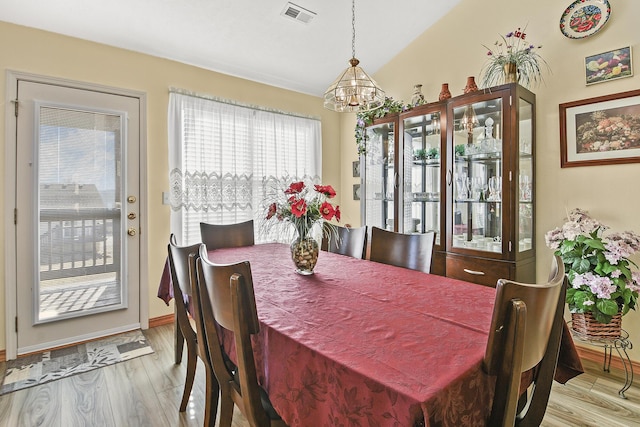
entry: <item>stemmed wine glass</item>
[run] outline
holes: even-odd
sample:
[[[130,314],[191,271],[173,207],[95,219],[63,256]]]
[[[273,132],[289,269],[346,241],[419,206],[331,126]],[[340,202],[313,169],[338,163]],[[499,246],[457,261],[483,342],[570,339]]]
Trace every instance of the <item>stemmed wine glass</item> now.
[[[461,176],[456,179],[456,183],[457,199],[460,200],[467,200],[469,197],[469,178],[466,176]]]
[[[519,185],[520,189],[520,199],[523,201],[530,201],[531,199],[531,188],[530,177],[527,175],[520,175],[520,181]]]
[[[500,177],[496,177],[494,176],[489,179],[489,196],[488,200],[493,201],[500,201],[501,199],[501,182]]]

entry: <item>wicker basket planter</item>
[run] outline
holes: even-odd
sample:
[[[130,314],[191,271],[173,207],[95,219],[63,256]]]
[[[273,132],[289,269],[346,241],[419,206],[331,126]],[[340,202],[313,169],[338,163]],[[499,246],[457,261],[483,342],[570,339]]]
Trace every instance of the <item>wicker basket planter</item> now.
[[[596,321],[591,312],[585,313],[572,313],[572,329],[576,334],[585,339],[592,340],[607,340],[619,338],[621,335],[621,328],[622,314],[620,313],[613,316],[611,322],[607,324],[600,323]]]

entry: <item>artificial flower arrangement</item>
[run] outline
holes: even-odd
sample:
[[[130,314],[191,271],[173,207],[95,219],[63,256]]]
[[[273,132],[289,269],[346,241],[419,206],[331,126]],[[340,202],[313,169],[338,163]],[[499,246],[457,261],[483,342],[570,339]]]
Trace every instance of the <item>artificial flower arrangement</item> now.
[[[623,315],[636,306],[640,289],[640,272],[631,270],[631,266],[638,266],[628,258],[640,249],[640,236],[633,232],[611,233],[605,236],[604,233],[609,227],[590,217],[586,211],[575,209],[568,214],[567,222],[560,228],[556,228],[546,233],[545,238],[547,246],[555,250],[555,254],[562,257],[570,286],[567,290],[566,300],[572,313],[582,313],[591,312],[597,322],[607,324],[619,311]]]
[[[524,86],[529,87],[532,83],[537,84],[542,81],[542,70],[543,66],[549,70],[549,66],[539,54],[538,51],[543,46],[536,46],[526,41],[526,26],[523,31],[519,28],[515,31],[508,32],[505,36],[500,35],[501,40],[496,41],[492,48],[483,45],[487,50],[488,61],[483,68],[481,72],[481,85],[485,88],[505,83],[507,77],[508,71],[506,67],[509,64],[515,64],[517,77],[517,81]]]
[[[356,118],[355,137],[358,150],[358,154],[366,154],[366,141],[367,143],[366,127],[371,125],[375,119],[382,118],[389,114],[397,113],[409,110],[413,107],[400,101],[396,101],[390,97],[386,97],[382,106],[376,109],[368,111],[357,113]]]
[[[315,184],[311,187],[303,181],[292,182],[284,191],[277,191],[274,196],[277,199],[269,204],[266,217],[267,221],[274,219],[280,224],[288,226],[289,224],[293,225],[300,239],[308,237],[312,228],[323,220],[329,221],[333,219],[339,222],[341,214],[339,206],[335,206],[327,200],[336,197],[336,193],[332,186]]]

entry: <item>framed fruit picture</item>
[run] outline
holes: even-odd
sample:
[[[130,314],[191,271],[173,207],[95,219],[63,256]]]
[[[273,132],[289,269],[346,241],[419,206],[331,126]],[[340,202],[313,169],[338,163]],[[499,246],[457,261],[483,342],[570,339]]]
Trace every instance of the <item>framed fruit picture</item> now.
[[[565,103],[559,105],[560,124],[561,162],[561,168],[580,166],[607,165],[640,162],[640,90],[635,90]]]
[[[589,85],[609,81],[621,78],[633,76],[632,63],[631,46],[621,48],[585,57],[585,72],[586,84]]]

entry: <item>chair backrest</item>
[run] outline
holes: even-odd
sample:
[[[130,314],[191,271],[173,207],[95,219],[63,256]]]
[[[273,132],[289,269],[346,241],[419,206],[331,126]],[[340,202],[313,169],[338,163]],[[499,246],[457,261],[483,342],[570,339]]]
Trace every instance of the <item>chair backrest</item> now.
[[[195,276],[192,277],[189,264],[189,255],[193,254],[197,255],[199,253],[200,243],[188,246],[179,246],[176,241],[175,235],[171,233],[168,248],[168,257],[171,274],[174,296],[177,297],[176,292],[180,292],[182,295],[191,296],[192,292],[192,280]]]
[[[191,326],[188,317],[189,308],[188,303],[192,295],[196,280],[195,259],[199,254],[200,243],[188,246],[177,246],[175,235],[171,234],[168,246],[168,258],[171,275],[171,283],[173,292],[176,315],[178,324],[186,338],[195,338],[195,332]]]
[[[389,231],[376,227],[372,227],[371,231],[370,254],[370,260],[373,261],[421,271],[429,273],[431,268],[432,258],[435,239],[435,233],[433,231],[421,234],[405,234]]]
[[[270,426],[269,417],[262,406],[253,352],[251,344],[251,336],[257,334],[260,328],[257,313],[250,265],[248,261],[224,265],[214,264],[208,258],[206,245],[200,247],[200,257],[197,262],[200,300],[204,322],[204,328],[214,371],[220,384],[230,384],[229,391],[233,400],[252,426]],[[238,366],[233,365],[229,356],[223,347],[218,332],[218,326],[233,332]]]
[[[321,246],[321,250],[348,256],[359,259],[363,259],[366,247],[367,227],[350,228],[326,223],[323,224],[323,236]]]
[[[490,331],[483,366],[487,374],[497,376],[495,395],[489,425],[502,426],[522,426],[539,425],[546,409],[552,380],[556,368],[562,331],[566,284],[564,265],[560,257],[554,256],[549,281],[542,284],[527,284],[501,279],[497,282],[495,301]],[[518,407],[520,396],[520,381],[522,374],[536,367],[532,383],[533,394],[525,396],[528,401]]]
[[[212,250],[222,248],[248,246],[254,245],[254,221],[250,220],[244,222],[232,224],[212,224],[201,222],[200,226],[202,243],[206,245],[208,250]]]

